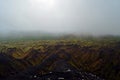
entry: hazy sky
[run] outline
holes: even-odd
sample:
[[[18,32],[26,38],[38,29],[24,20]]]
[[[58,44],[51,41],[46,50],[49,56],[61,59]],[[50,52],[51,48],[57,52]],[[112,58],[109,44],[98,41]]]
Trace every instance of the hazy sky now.
[[[7,34],[8,32],[15,31],[22,31],[20,30],[29,31],[41,31],[45,32],[64,33],[62,32],[71,33],[76,33],[89,34],[89,33],[94,35],[99,34],[109,34],[120,35],[120,0],[0,0],[0,34]]]

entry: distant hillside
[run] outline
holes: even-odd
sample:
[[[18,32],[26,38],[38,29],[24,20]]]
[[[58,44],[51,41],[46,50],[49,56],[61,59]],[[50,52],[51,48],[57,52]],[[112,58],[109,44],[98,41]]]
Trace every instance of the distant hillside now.
[[[91,40],[94,39],[92,40],[97,39],[117,39],[118,40],[119,39],[120,41],[120,36],[114,35],[103,35],[95,36],[88,34],[83,35],[85,34],[75,34],[61,33],[53,33],[38,31],[11,31],[13,32],[9,32],[5,34],[0,34],[0,40],[9,40],[7,41],[14,40],[49,40],[62,39],[66,39],[64,40],[69,39],[84,39]]]
[[[44,32],[36,31],[21,31],[15,32],[17,31],[13,32],[15,31],[9,33],[1,35],[0,36],[0,40],[27,40],[32,39],[30,40],[34,39],[32,40],[37,39],[54,39],[58,37],[58,35],[56,34]]]

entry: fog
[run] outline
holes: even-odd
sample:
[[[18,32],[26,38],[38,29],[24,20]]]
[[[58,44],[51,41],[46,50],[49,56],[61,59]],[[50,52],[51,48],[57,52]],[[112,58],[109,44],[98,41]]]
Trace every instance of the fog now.
[[[6,35],[12,32],[27,31],[25,32],[30,31],[30,32],[35,31],[44,32],[55,33],[63,33],[78,34],[82,34],[101,35],[109,35],[107,34],[114,35],[120,35],[120,0],[0,0],[0,34],[5,35]]]

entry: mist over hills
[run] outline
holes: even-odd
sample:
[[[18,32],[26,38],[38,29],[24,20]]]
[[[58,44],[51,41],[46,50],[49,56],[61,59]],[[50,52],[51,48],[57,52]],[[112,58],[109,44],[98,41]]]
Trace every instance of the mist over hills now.
[[[39,40],[37,39],[41,40],[45,40],[58,39],[81,39],[82,38],[89,39],[100,38],[98,39],[102,38],[100,39],[105,38],[109,38],[114,39],[112,38],[120,39],[120,36],[118,35],[97,35],[87,34],[73,33],[56,33],[52,32],[54,33],[49,32],[37,31],[10,31],[12,32],[2,33],[0,35],[0,40],[37,40],[35,39]]]
[[[48,33],[48,32],[34,31],[12,31],[14,32],[9,32],[5,34],[0,34],[0,39],[4,39],[2,40],[7,39],[47,39],[54,38],[58,36],[58,34]]]

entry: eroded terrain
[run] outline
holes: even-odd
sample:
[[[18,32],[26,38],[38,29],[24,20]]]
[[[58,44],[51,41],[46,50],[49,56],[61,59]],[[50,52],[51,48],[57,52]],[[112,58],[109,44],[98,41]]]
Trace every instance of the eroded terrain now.
[[[119,41],[109,40],[33,40],[29,41],[12,41],[10,42],[4,41],[0,43],[0,79],[7,80],[105,80],[119,80],[120,78],[120,43]]]

